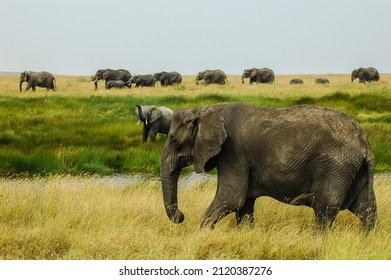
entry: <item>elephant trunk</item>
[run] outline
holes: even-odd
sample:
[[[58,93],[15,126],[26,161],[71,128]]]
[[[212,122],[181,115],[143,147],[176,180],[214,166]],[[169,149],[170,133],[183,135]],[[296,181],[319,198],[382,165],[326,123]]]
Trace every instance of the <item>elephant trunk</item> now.
[[[21,93],[22,91],[22,83],[24,82],[20,81],[19,84],[19,89]]]
[[[181,170],[181,168],[173,167],[174,165],[170,159],[169,153],[167,148],[165,147],[162,158],[161,163],[161,169],[160,173],[163,195],[164,204],[165,210],[167,215],[171,221],[178,224],[183,222],[184,218],[184,214],[178,209],[177,193],[178,185],[178,181]]]

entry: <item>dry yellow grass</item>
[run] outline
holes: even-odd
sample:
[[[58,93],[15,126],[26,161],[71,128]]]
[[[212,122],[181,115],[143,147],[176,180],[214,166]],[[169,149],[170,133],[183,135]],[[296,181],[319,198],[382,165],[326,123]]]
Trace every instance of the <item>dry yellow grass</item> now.
[[[360,232],[359,220],[348,211],[342,211],[337,218],[331,231],[324,235],[315,234],[313,230],[314,222],[312,209],[305,207],[297,207],[286,205],[265,197],[257,200],[255,212],[255,227],[252,231],[245,227],[240,229],[236,228],[233,214],[223,219],[214,230],[199,230],[199,219],[215,194],[215,178],[187,183],[187,187],[179,190],[179,203],[186,216],[184,224],[176,225],[170,222],[164,212],[159,180],[155,178],[133,180],[130,176],[120,179],[113,178],[57,176],[29,179],[0,179],[0,228],[0,259],[391,259],[391,241],[389,234],[391,227],[391,196],[388,190],[391,185],[391,174],[376,174],[375,187],[378,201],[380,224],[380,229],[367,235]]]

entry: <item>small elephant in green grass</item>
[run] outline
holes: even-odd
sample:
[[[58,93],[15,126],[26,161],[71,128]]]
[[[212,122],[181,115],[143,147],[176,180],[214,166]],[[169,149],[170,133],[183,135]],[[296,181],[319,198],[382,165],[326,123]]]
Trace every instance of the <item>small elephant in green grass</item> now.
[[[165,211],[170,220],[175,223],[182,223],[185,215],[178,209],[178,179],[182,168],[194,164],[195,172],[209,171],[217,166],[217,191],[213,200],[201,219],[201,227],[213,228],[216,223],[229,213],[235,212],[238,225],[247,220],[252,228],[254,217],[254,204],[257,197],[268,196],[279,201],[293,205],[304,205],[313,208],[315,214],[316,228],[321,231],[329,229],[340,210],[348,209],[360,219],[364,230],[368,231],[373,229],[377,222],[377,206],[373,187],[374,177],[374,156],[366,135],[357,122],[344,113],[323,107],[306,105],[283,108],[264,108],[237,103],[227,103],[208,106],[175,110],[161,159],[160,173]]]
[[[164,106],[156,107],[158,106],[148,106],[136,105],[136,109],[135,113],[137,120],[138,118],[138,123],[143,122],[142,142],[144,143],[146,142],[149,134],[151,142],[155,142],[157,133],[168,134],[170,128],[173,112],[171,109]]]

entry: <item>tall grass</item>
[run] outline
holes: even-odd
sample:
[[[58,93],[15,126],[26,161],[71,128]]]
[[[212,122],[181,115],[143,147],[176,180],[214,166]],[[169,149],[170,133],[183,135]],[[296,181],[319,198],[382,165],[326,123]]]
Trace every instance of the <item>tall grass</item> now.
[[[185,221],[179,225],[174,224],[165,216],[159,180],[151,178],[147,180],[121,179],[110,177],[103,178],[87,176],[74,177],[64,175],[58,176],[11,179],[0,179],[0,228],[0,259],[304,259],[391,259],[391,241],[389,234],[391,227],[391,197],[388,190],[391,183],[390,174],[380,174],[375,177],[375,190],[378,201],[380,225],[378,230],[367,234],[361,233],[359,219],[347,211],[341,211],[329,233],[323,235],[315,233],[313,211],[307,207],[289,206],[265,197],[257,200],[255,208],[255,229],[236,228],[234,215],[230,214],[218,223],[215,230],[199,230],[199,223],[201,216],[214,196],[216,182],[214,178],[191,183],[188,187],[179,189],[179,203],[186,216]]]
[[[229,84],[224,86],[211,85],[207,86],[194,84],[194,77],[185,77],[183,84],[174,87],[136,88],[117,90],[103,90],[103,81],[96,92],[88,77],[73,77],[63,76],[57,77],[58,91],[54,92],[39,88],[35,91],[19,93],[17,85],[18,77],[0,77],[0,167],[0,174],[56,174],[71,173],[76,174],[85,172],[105,174],[116,172],[147,172],[158,173],[161,152],[165,138],[164,134],[157,137],[157,145],[141,143],[142,126],[137,126],[134,112],[136,104],[153,105],[164,105],[173,109],[226,102],[242,102],[259,106],[272,107],[280,107],[304,104],[314,104],[326,106],[344,111],[360,122],[368,134],[376,156],[376,169],[380,171],[391,170],[391,132],[391,88],[389,83],[391,75],[382,75],[382,82],[377,83],[350,85],[349,75],[328,75],[330,85],[314,85],[316,75],[300,76],[305,80],[305,85],[289,85],[289,80],[294,76],[277,76],[275,85],[257,85],[241,84],[240,76],[229,76]]]

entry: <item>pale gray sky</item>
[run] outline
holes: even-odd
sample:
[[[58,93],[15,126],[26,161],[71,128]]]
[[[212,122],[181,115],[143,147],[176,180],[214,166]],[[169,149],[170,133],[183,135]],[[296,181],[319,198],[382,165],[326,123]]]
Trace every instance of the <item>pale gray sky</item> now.
[[[194,74],[201,70],[220,68],[228,74],[241,74],[244,68],[257,67],[270,67],[278,74],[350,73],[353,68],[364,66],[374,66],[382,73],[391,73],[391,0],[385,0],[229,0],[60,0],[1,0],[0,11],[0,71],[46,70],[57,74],[90,75],[100,68],[124,68],[133,73],[143,74],[167,70],[175,70],[184,74]]]

